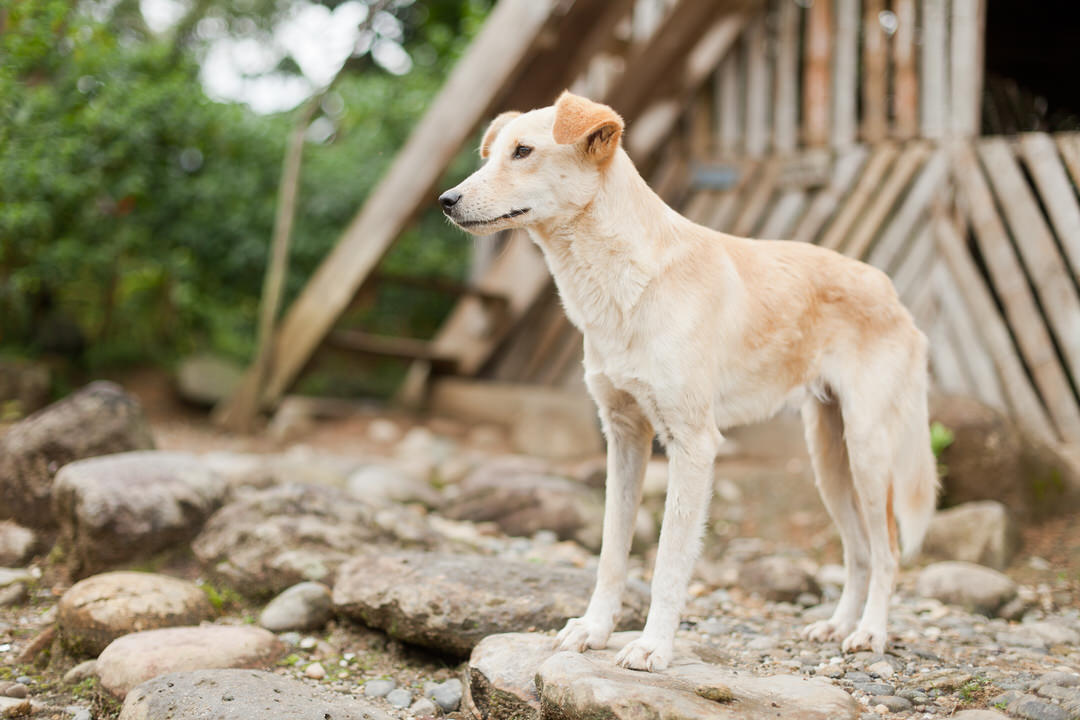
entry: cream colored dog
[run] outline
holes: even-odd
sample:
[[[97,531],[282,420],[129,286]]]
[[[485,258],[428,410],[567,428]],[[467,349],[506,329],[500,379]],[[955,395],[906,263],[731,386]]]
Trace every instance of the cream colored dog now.
[[[899,300],[887,276],[870,266],[806,243],[750,240],[715,232],[683,218],[652,192],[620,145],[624,122],[611,108],[565,92],[552,107],[497,116],[482,140],[483,167],[440,198],[445,214],[459,226],[478,235],[523,226],[543,252],[570,319],[584,335],[586,385],[597,403],[608,446],[606,505],[597,583],[585,616],[571,620],[557,636],[557,647],[576,651],[605,647],[619,611],[642,482],[654,435],[664,443],[670,463],[669,484],[652,585],[651,605],[643,633],[616,657],[620,666],[657,671],[668,666],[690,576],[700,548],[722,428],[762,421],[788,405],[800,406],[817,485],[842,538],[847,580],[833,616],[804,630],[809,638],[843,640],[842,649],[884,651],[887,639],[887,614],[898,565],[894,510],[905,555],[917,552],[935,505],[937,479],[928,430],[926,339]]]

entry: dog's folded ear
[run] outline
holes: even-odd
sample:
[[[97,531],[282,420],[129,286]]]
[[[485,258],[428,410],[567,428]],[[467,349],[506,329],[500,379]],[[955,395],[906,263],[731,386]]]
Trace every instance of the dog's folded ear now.
[[[502,113],[493,119],[483,137],[480,148],[480,154],[481,158],[486,159],[490,153],[490,147],[502,129],[513,119],[521,115],[521,113],[516,111],[510,111]]]
[[[611,160],[619,144],[624,127],[623,119],[609,106],[594,102],[565,90],[555,103],[555,118],[553,128],[553,138],[559,144],[581,144],[584,152],[601,164],[605,164]]]

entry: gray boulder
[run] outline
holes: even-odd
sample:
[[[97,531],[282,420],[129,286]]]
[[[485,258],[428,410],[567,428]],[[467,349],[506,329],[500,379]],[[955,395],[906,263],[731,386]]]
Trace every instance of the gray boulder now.
[[[992,500],[984,500],[965,503],[936,513],[928,529],[923,545],[923,554],[929,557],[944,560],[956,560],[984,565],[1003,571],[1009,564],[1019,548],[1019,535],[1007,509],[1002,503]]]
[[[560,629],[568,619],[583,614],[595,580],[593,572],[575,568],[556,567],[483,556],[401,551],[371,552],[352,559],[341,567],[334,588],[334,603],[340,613],[404,641],[460,656],[465,655],[485,636],[501,632]],[[647,590],[635,584],[624,593],[624,607],[618,627],[641,627],[647,607]]]
[[[325,584],[314,582],[305,582],[290,587],[272,600],[261,613],[259,620],[261,626],[274,632],[316,630],[324,626],[332,617],[333,605],[330,589]]]
[[[54,477],[60,468],[76,460],[114,453],[153,448],[153,439],[139,402],[116,384],[98,381],[16,423],[0,439],[0,520],[11,519],[34,529],[52,529],[56,524],[52,511],[52,486]]]
[[[67,465],[57,474],[53,489],[53,509],[60,526],[60,540],[69,551],[69,568],[73,575],[80,577],[138,558],[183,544],[195,537],[208,517],[222,504],[226,493],[225,481],[205,466],[197,457],[186,453],[147,451],[119,454],[79,461]]]
[[[474,650],[469,661],[466,706],[474,716],[498,720],[535,720],[554,717],[570,720],[585,720],[598,717],[631,720],[662,717],[671,720],[709,720],[731,718],[754,720],[794,717],[804,720],[842,720],[859,717],[859,706],[847,692],[825,681],[793,675],[756,676],[743,672],[737,673],[702,661],[688,644],[677,642],[674,662],[664,673],[645,673],[620,668],[614,664],[615,653],[638,633],[615,633],[608,649],[580,654],[553,650],[550,636],[531,634],[498,635],[486,638]]]
[[[938,562],[927,567],[921,572],[917,581],[917,591],[920,595],[963,607],[984,614],[991,615],[1017,595],[1017,584],[1007,576],[990,568],[965,562]]]
[[[8,567],[21,565],[29,559],[38,544],[37,536],[33,530],[21,526],[11,521],[0,521],[0,566]]]
[[[143,683],[128,693],[119,716],[120,720],[249,720],[391,720],[388,715],[364,699],[332,692],[295,679],[257,670],[227,669],[168,673]]]

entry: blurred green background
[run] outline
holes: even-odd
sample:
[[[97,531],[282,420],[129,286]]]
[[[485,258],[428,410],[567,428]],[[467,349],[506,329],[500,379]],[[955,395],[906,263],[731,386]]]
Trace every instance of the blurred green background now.
[[[168,365],[184,354],[206,350],[243,362],[253,355],[255,321],[274,217],[278,182],[287,140],[303,108],[260,114],[243,102],[208,98],[203,75],[209,54],[226,42],[273,46],[279,29],[304,8],[336,17],[345,3],[286,0],[166,0],[176,16],[167,28],[153,30],[147,21],[147,0],[0,0],[0,352],[7,356],[50,357],[63,366],[61,376],[145,364]],[[285,308],[348,224],[483,21],[491,0],[431,0],[391,3],[348,59],[315,115],[307,136],[285,301]],[[461,280],[466,275],[472,243],[449,227],[433,208],[399,241],[380,267],[383,272]],[[432,334],[449,308],[447,297],[388,284],[349,316],[349,322],[368,331],[422,337]],[[305,79],[298,60],[279,48],[274,66],[259,73],[288,88]],[[408,54],[387,70],[371,50],[382,41]],[[451,173],[463,177],[477,161],[466,152]]]

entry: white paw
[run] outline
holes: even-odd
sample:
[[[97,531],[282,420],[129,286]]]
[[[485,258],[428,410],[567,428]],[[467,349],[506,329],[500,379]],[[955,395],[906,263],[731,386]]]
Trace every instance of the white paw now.
[[[801,634],[803,638],[816,642],[838,641],[850,634],[856,625],[852,622],[847,622],[830,619],[812,623],[804,628]]]
[[[625,646],[616,657],[616,665],[630,669],[654,672],[666,669],[670,663],[673,652],[673,642],[657,642],[643,636]]]
[[[844,652],[854,652],[862,650],[868,650],[877,653],[883,653],[886,647],[887,641],[887,632],[880,630],[873,630],[860,627],[846,637],[841,645]]]
[[[555,641],[556,650],[565,650],[577,652],[583,652],[587,649],[603,649],[606,645],[612,629],[611,626],[591,620],[587,617],[570,619],[566,625],[557,635]]]

